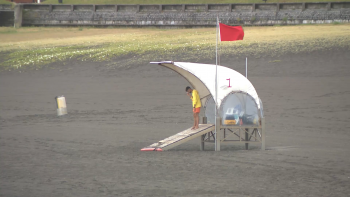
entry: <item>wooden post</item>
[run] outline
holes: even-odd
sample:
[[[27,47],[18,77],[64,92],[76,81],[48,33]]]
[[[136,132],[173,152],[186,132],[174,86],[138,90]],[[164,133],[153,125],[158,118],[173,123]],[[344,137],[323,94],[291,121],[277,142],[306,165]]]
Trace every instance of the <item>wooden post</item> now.
[[[247,142],[248,141],[248,137],[249,135],[248,136],[249,130],[250,129],[245,129],[245,141]],[[245,143],[245,149],[248,150],[249,144],[250,143]]]
[[[265,132],[266,134],[265,125],[265,118],[261,118],[262,125],[261,134],[262,145],[261,146],[261,150],[265,150]]]
[[[205,135],[201,135],[200,138],[200,151],[204,151],[205,144],[204,141]],[[207,124],[207,117],[203,117],[202,122],[203,124]],[[209,133],[208,134],[209,136]]]
[[[215,123],[216,131],[216,136],[215,141],[216,139],[216,144],[215,151],[220,151],[220,138],[221,140],[220,135],[221,119],[222,118],[218,117],[216,119],[216,125]]]

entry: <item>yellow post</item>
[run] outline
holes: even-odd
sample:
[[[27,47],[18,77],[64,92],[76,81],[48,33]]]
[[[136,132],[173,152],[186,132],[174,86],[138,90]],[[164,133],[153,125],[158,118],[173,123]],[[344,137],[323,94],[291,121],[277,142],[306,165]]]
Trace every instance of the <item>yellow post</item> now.
[[[67,114],[67,110],[66,101],[64,96],[58,96],[60,97],[55,97],[56,102],[57,106],[57,116],[61,116]]]

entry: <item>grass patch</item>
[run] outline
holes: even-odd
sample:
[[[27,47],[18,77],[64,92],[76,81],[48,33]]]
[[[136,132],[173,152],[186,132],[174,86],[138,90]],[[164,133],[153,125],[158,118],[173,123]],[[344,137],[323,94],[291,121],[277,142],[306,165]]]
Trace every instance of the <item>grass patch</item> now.
[[[5,0],[0,0],[0,4],[12,4],[12,2]]]
[[[17,29],[13,28],[1,28],[0,30],[0,34],[13,34],[17,33]]]
[[[121,56],[126,56],[132,54],[133,58],[127,64],[142,63],[146,63],[150,60],[156,61],[163,60],[170,60],[181,61],[204,58],[215,58],[215,46],[216,42],[215,37],[215,28],[187,29],[166,29],[144,28],[140,29],[118,28],[92,28],[81,31],[77,28],[61,28],[53,27],[49,28],[39,27],[28,27],[17,29],[15,34],[0,34],[0,52],[7,54],[0,66],[5,69],[27,67],[39,67],[53,62],[69,60],[73,58],[83,61],[109,61]],[[225,42],[220,42],[220,54],[223,56],[232,56],[246,55],[259,57],[263,55],[276,56],[287,53],[298,53],[329,49],[336,47],[350,47],[350,24],[338,24],[335,29],[331,23],[330,25],[305,26],[244,27],[245,37],[243,41]],[[6,28],[0,28],[0,32],[7,31]],[[181,60],[172,58],[179,57],[183,57]]]
[[[65,4],[210,4],[210,3],[214,4],[235,3],[263,3],[263,1],[261,0],[126,0],[73,0],[63,0],[64,5]],[[278,3],[293,2],[291,3],[298,2],[305,2],[305,0],[268,0],[267,3]],[[306,2],[338,2],[338,0],[309,0]],[[57,4],[58,0],[47,0],[42,3],[46,4]]]

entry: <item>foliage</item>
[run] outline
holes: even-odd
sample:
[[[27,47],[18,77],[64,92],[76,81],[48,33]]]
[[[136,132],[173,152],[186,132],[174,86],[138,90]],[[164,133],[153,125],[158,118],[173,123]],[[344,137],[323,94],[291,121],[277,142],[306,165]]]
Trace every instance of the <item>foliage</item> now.
[[[0,0],[0,4],[12,4],[12,2],[5,0]]]

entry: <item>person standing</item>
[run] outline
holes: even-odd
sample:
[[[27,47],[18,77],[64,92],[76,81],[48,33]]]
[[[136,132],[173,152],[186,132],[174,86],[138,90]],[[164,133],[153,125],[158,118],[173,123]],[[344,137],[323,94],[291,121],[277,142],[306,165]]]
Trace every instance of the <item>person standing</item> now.
[[[198,129],[199,127],[199,116],[201,105],[201,103],[199,95],[197,90],[193,89],[191,89],[188,85],[186,88],[186,92],[189,97],[190,97],[192,101],[193,113],[194,121],[194,125],[191,129],[191,130]]]

